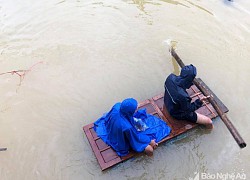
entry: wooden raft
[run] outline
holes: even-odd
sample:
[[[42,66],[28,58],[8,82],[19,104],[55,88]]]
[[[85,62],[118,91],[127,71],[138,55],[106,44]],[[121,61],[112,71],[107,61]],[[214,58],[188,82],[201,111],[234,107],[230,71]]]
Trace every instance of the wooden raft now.
[[[139,103],[139,109],[146,108],[147,112],[148,113],[158,117],[167,122],[168,126],[170,126],[172,130],[169,136],[168,136],[159,142],[160,143],[168,141],[171,139],[192,129],[200,125],[190,122],[177,120],[171,117],[166,110],[165,105],[163,108],[164,100],[163,102],[164,95],[163,93]],[[132,151],[126,156],[122,157],[118,156],[114,150],[109,146],[103,142],[101,138],[97,137],[97,136],[93,128],[94,124],[92,123],[83,127],[83,129],[94,153],[102,170],[105,170],[119,163],[129,159],[137,154],[139,154]],[[205,115],[213,119],[219,115],[217,113],[210,103],[207,103],[197,110],[198,113]],[[187,91],[192,100],[193,101],[204,96],[198,88],[194,85]],[[203,85],[207,87],[211,94],[219,105],[223,112],[228,112],[227,108],[218,98],[205,84],[202,80],[198,78],[198,79]]]

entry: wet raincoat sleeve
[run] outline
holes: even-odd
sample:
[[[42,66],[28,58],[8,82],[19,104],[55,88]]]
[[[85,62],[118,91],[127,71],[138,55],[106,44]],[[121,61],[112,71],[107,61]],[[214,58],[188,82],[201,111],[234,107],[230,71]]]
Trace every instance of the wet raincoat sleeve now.
[[[192,98],[188,97],[183,96],[179,102],[181,109],[186,112],[193,112],[198,109],[202,106],[202,101],[199,100],[201,99],[198,99],[191,103],[191,99]]]

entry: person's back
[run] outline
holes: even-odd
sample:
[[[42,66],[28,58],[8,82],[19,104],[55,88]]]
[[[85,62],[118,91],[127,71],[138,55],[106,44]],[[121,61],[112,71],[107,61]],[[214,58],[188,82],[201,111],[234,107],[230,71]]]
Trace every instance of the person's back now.
[[[176,81],[177,76],[173,74],[170,74],[167,78],[165,82],[165,89],[164,102],[170,114],[174,117],[178,116],[182,114],[186,114],[186,112],[182,106],[182,101],[188,101],[189,103],[190,98],[186,92],[182,87],[180,87],[175,83]]]
[[[117,150],[117,151],[120,156],[125,155],[128,153],[129,149],[128,143],[125,141],[127,141],[124,136],[124,132],[128,130],[132,127],[129,122],[123,119],[120,114],[120,107],[121,103],[117,103],[112,109],[109,120],[109,123],[107,123],[107,129],[109,130],[107,138],[107,143],[111,145],[113,148],[113,149]]]
[[[196,110],[202,106],[202,102],[199,98],[194,102],[191,103],[191,99],[188,94],[186,90],[190,88],[191,87],[193,83],[192,82],[197,74],[195,66],[191,65],[188,65],[183,67],[179,76],[173,75],[175,74],[170,74],[167,78],[165,82],[165,86],[164,103],[166,107],[166,108],[171,116],[179,120],[187,120],[192,122],[197,123],[208,125],[211,125],[212,123],[211,119],[203,115],[196,113],[195,110]]]
[[[118,103],[113,107],[113,111],[111,113],[109,122],[107,125],[107,129],[109,130],[107,138],[107,143],[111,145],[113,149],[117,151],[118,155],[122,156],[126,155],[129,151],[130,147],[136,151],[141,152],[150,144],[151,140],[148,136],[137,134],[134,128],[131,124],[131,118],[133,118],[133,115],[137,107],[137,103],[129,101],[123,101],[123,103]]]
[[[149,135],[142,133],[137,132],[135,128],[132,125],[133,116],[137,108],[137,100],[130,98],[125,100],[121,103],[116,103],[109,112],[109,113],[104,115],[94,123],[94,127],[96,132],[98,136],[102,138],[103,141],[109,145],[116,151],[119,156],[124,156],[128,154],[131,147],[134,151],[139,152],[145,151],[149,155],[153,155],[153,148],[156,148],[157,144],[154,139],[151,139]],[[169,134],[165,134],[165,136]]]

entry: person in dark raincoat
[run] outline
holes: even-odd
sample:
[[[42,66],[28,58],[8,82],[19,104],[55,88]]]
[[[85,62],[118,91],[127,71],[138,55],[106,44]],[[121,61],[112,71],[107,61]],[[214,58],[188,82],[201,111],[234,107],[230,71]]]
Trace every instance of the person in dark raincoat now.
[[[135,113],[137,106],[137,102],[134,98],[129,98],[120,103],[116,103],[109,112],[105,114],[94,123],[94,129],[99,137],[107,144],[111,146],[115,150],[119,156],[124,156],[128,154],[131,149],[137,152],[144,152],[149,156],[153,155],[153,150],[158,146],[157,142],[158,142],[169,134],[171,130],[164,121],[154,116],[147,114],[145,110],[139,110]],[[141,120],[140,126],[141,128],[137,129],[138,120]]]
[[[192,65],[184,66],[181,70],[181,72],[179,76],[173,75],[175,74],[170,74],[167,78],[165,82],[165,86],[164,103],[170,115],[176,119],[181,120],[187,120],[195,123],[202,124],[206,125],[209,128],[213,128],[212,121],[209,117],[203,115],[195,112],[198,109],[202,106],[204,98],[205,99],[210,97],[204,97],[202,100],[198,99],[191,103],[191,99],[188,94],[186,90],[190,88],[191,87],[193,83],[192,82],[197,74],[196,67],[191,64]]]

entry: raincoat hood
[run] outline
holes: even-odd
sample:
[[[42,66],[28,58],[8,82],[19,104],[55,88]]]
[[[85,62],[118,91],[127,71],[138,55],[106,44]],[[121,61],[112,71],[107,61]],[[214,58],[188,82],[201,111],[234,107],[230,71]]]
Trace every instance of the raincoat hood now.
[[[136,100],[132,98],[127,98],[129,99],[124,99],[126,100],[122,101],[120,108],[120,110],[121,114],[128,118],[132,118],[134,113],[135,113],[138,104]]]
[[[192,82],[197,74],[196,67],[191,64],[192,65],[184,66],[181,70],[180,76],[178,76],[176,77],[176,81],[177,85],[182,87],[186,89],[190,88],[192,86]]]

